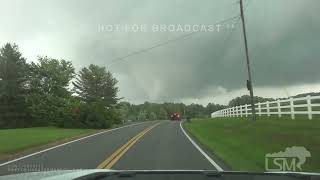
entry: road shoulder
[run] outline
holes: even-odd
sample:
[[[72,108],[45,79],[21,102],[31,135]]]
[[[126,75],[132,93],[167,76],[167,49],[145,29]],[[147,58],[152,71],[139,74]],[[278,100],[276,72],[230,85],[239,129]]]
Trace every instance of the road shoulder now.
[[[198,145],[200,149],[206,153],[211,159],[223,169],[223,171],[230,171],[232,170],[231,166],[230,166],[220,158],[211,151],[203,144],[190,132],[189,132],[188,128],[185,127],[185,123],[188,123],[184,121],[183,121],[181,125],[186,134]]]

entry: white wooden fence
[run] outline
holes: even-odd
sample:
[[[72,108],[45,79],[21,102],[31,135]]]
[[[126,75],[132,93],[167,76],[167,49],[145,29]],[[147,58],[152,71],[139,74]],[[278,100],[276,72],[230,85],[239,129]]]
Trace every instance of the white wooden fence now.
[[[295,98],[291,98],[283,100],[278,100],[270,102],[269,101],[261,103],[260,102],[255,104],[256,109],[256,113],[258,116],[267,115],[267,116],[276,115],[280,117],[283,115],[291,115],[291,119],[295,119],[295,115],[307,115],[308,119],[312,119],[314,115],[320,115],[320,96],[307,96],[305,97]],[[237,106],[217,111],[212,113],[211,116],[212,118],[219,117],[246,117],[250,115],[252,110],[250,105],[246,104],[246,105]]]

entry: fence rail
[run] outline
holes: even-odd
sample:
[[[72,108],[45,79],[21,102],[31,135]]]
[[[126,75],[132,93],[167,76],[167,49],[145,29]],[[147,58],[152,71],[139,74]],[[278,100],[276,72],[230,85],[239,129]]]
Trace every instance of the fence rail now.
[[[283,100],[278,100],[269,102],[269,101],[261,103],[260,102],[255,104],[256,111],[258,116],[266,115],[269,116],[274,115],[278,115],[278,117],[282,117],[282,115],[291,115],[291,119],[295,119],[295,115],[307,115],[308,119],[312,119],[314,115],[320,115],[320,96],[312,96],[308,95],[310,96],[295,98],[291,98]],[[234,107],[223,109],[212,113],[211,116],[212,118],[219,117],[248,117],[251,113],[252,110],[251,105],[247,104],[246,105],[242,105]]]

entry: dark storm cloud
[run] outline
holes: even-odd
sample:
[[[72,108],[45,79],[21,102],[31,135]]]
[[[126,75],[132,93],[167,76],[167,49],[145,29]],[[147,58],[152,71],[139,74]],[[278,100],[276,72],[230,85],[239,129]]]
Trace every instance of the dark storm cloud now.
[[[238,14],[238,4],[236,0],[227,0],[185,1],[179,0],[171,1],[118,1],[35,1],[18,1],[6,2],[6,17],[1,17],[5,25],[0,35],[10,41],[22,42],[26,46],[40,46],[44,44],[46,48],[35,50],[41,54],[62,57],[72,61],[77,68],[92,63],[104,65],[114,73],[119,78],[122,95],[133,101],[153,100],[154,101],[179,100],[189,98],[201,99],[210,96],[215,96],[225,91],[229,91],[245,88],[246,75],[244,50],[240,22],[235,27],[234,31],[230,37],[230,29],[225,29],[219,32],[200,32],[186,39],[157,48],[145,53],[130,57],[111,65],[113,59],[184,34],[180,32],[102,32],[98,30],[101,25],[117,24],[145,24],[149,27],[153,24],[211,24]],[[246,12],[249,46],[254,78],[254,85],[258,87],[272,87],[296,85],[310,83],[319,83],[320,68],[319,51],[320,43],[318,37],[320,30],[320,23],[317,7],[320,7],[320,1],[316,0],[303,1],[299,0],[250,0]]]

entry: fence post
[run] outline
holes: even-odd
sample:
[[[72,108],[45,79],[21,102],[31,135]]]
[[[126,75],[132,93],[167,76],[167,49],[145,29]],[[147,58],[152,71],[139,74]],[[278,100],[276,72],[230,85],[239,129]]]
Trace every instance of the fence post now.
[[[234,117],[234,110],[232,106],[231,111],[231,117]]]
[[[308,115],[308,119],[310,119],[311,121],[312,117],[312,110],[311,101],[311,97],[309,94],[307,97],[307,103]]]
[[[277,102],[278,112],[278,117],[281,117],[281,109],[280,106],[281,108],[280,104],[280,100],[278,98]]]
[[[266,103],[267,113],[267,115],[270,116],[269,102],[268,100]]]
[[[259,101],[258,103],[258,113],[260,117],[261,115],[261,105]]]
[[[238,111],[238,106],[235,107],[236,111],[236,116],[237,118],[239,114]]]
[[[232,117],[235,117],[235,109],[236,108],[232,107]]]
[[[290,101],[290,107],[291,115],[291,119],[295,119],[294,108],[293,98],[291,96]]]
[[[240,105],[240,116],[243,117],[242,105]]]
[[[247,118],[248,115],[248,108],[246,103],[245,108],[245,114]]]

